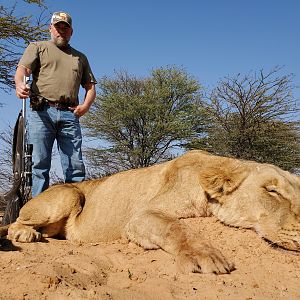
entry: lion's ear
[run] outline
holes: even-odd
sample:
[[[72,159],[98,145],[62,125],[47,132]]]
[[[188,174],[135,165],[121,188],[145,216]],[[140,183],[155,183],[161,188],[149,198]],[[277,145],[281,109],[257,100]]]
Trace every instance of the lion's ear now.
[[[207,165],[205,169],[202,169],[199,175],[200,183],[202,187],[205,191],[210,199],[214,199],[222,203],[222,197],[231,193],[239,187],[242,182],[247,176],[249,172],[244,166],[238,165],[233,165],[227,162],[216,166],[211,166]]]

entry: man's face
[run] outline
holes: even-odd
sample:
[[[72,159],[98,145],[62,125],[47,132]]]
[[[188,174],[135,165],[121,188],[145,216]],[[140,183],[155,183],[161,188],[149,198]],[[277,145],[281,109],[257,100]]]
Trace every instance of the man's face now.
[[[50,30],[52,41],[59,47],[65,47],[68,45],[68,41],[69,42],[73,32],[73,30],[67,23],[63,22],[59,22],[54,25],[52,23],[50,26]]]

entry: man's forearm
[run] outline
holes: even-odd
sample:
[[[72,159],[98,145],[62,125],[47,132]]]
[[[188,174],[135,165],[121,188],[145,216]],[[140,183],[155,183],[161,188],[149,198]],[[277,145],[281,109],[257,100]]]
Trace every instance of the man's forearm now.
[[[95,85],[91,83],[85,87],[86,91],[85,97],[83,103],[78,105],[78,106],[71,108],[73,107],[68,108],[73,111],[74,111],[75,114],[80,117],[87,113],[90,108],[96,97],[96,94]]]
[[[29,77],[31,73],[31,71],[25,67],[20,65],[21,66],[18,66],[16,71],[14,79],[16,84],[22,82],[23,84],[23,80],[24,76],[25,76]]]
[[[95,86],[96,85],[92,84],[87,88],[86,87],[86,91],[85,98],[83,104],[85,106],[89,109],[92,104],[94,101],[96,97],[96,93]]]

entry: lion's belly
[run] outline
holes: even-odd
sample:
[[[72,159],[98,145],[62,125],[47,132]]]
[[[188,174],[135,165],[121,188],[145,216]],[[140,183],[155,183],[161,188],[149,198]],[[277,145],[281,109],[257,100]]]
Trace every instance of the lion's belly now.
[[[135,186],[127,182],[124,184],[114,184],[114,182],[108,182],[104,185],[97,187],[92,195],[87,196],[85,204],[81,213],[76,219],[74,228],[70,226],[67,234],[67,238],[90,242],[105,241],[109,241],[121,238],[125,226],[136,212],[147,208],[149,201],[157,192],[157,184],[155,189],[148,181],[148,189],[142,188],[142,184],[140,184],[141,188],[139,189],[137,181],[135,181]]]
[[[81,213],[76,220],[74,229],[69,229],[69,236],[80,236],[81,241],[108,241],[120,238],[122,235],[126,225],[130,221],[132,217],[144,210],[159,210],[176,217],[191,217],[204,215],[203,208],[203,202],[204,198],[203,191],[197,181],[197,177],[189,169],[183,170],[170,183],[170,177],[166,181],[165,169],[169,163],[165,164],[139,170],[133,170],[117,174],[109,178],[94,189],[92,193],[87,193],[85,204]],[[70,234],[73,230],[74,234]]]
[[[109,241],[114,240],[120,238],[122,234],[122,230],[130,218],[130,209],[124,205],[118,205],[118,208],[114,205],[111,199],[107,199],[107,203],[100,201],[103,203],[89,203],[85,206],[83,211],[76,221],[80,230],[81,234],[81,239],[84,241]]]

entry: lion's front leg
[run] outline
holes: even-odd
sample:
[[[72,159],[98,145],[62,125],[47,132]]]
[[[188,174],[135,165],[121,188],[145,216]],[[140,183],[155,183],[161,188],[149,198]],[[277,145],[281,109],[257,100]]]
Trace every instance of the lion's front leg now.
[[[8,238],[15,241],[27,243],[30,242],[35,242],[40,240],[42,235],[40,235],[42,234],[33,228],[33,227],[22,224],[18,222],[16,222],[11,225],[10,226],[8,230]]]
[[[125,229],[125,233],[128,239],[137,243],[146,249],[155,249],[160,248],[174,255],[179,268],[183,272],[213,273],[218,274],[230,273],[234,269],[234,265],[228,262],[221,252],[213,247],[208,243],[203,242],[191,232],[190,228],[178,219],[169,216],[164,213],[156,211],[146,211],[133,217],[127,225]]]

